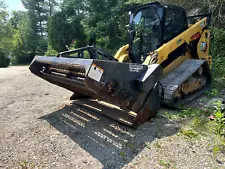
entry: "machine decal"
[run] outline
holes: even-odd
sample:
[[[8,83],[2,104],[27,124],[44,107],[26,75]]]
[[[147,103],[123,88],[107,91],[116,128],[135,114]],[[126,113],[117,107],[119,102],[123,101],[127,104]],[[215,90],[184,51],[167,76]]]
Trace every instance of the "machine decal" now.
[[[134,64],[129,64],[130,73],[131,72],[138,72],[143,69],[143,66],[142,65]]]
[[[103,74],[104,70],[97,66],[98,65],[93,64],[92,65],[89,72],[88,76],[93,79],[99,82],[100,82],[101,78]]]

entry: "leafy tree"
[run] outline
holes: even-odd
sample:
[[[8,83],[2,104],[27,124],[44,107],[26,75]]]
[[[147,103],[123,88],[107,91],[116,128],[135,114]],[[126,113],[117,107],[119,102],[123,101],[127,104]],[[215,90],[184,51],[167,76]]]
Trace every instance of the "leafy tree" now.
[[[9,65],[9,61],[8,57],[10,53],[9,50],[11,46],[11,39],[10,41],[12,34],[12,28],[8,22],[8,19],[9,15],[6,10],[6,7],[3,1],[0,1],[0,67],[7,67]]]
[[[58,4],[57,0],[45,0],[45,5],[48,12],[48,16],[51,17],[56,11],[56,7]]]
[[[22,0],[23,3],[25,7],[28,11],[28,35],[27,39],[28,43],[29,51],[33,51],[31,52],[33,56],[38,54],[39,55],[43,55],[47,50],[47,41],[48,43],[47,36],[48,36],[47,29],[48,18],[55,13],[55,8],[57,4],[56,0]]]
[[[58,12],[50,18],[48,24],[49,42],[53,49],[59,52],[67,50],[67,46],[81,47],[87,44],[87,38],[85,33],[84,28],[81,22],[84,17],[85,10],[81,3],[79,3],[79,1],[74,0],[76,1],[69,0],[71,1],[64,1],[61,6],[61,11]]]
[[[45,52],[45,56],[57,56],[58,54],[58,52],[52,49],[51,45],[48,45],[48,49],[46,53]]]
[[[126,32],[127,28],[124,26],[129,23],[128,22],[128,12],[126,9],[130,6],[125,3],[128,1],[120,0],[88,0],[89,7],[87,16],[85,20],[86,26],[86,30],[90,37],[92,35],[96,36],[97,45],[101,46],[101,47],[106,49],[110,52],[114,52],[122,45],[127,43],[127,39],[128,37]]]
[[[30,34],[29,21],[28,16],[26,12],[21,12],[23,11],[16,12],[14,11],[10,20],[11,23],[13,28],[14,28],[14,33],[12,37],[12,49],[11,53],[13,57],[13,63],[16,64],[24,64],[28,63],[32,60],[35,53],[34,53],[33,49],[32,44],[28,44],[32,41],[28,38],[30,38]]]
[[[90,45],[97,45],[107,50],[111,54],[115,53],[118,48],[128,43],[127,25],[129,20],[128,15],[128,9],[132,6],[139,4],[152,2],[154,0],[81,0],[21,0],[27,11],[23,12],[20,11],[9,13],[4,2],[0,0],[0,52],[1,58],[0,63],[4,63],[6,65],[7,56],[13,56],[13,63],[20,64],[29,63],[35,55],[57,55],[57,53],[68,49],[68,47],[75,48]],[[194,4],[187,0],[158,0],[161,2],[177,5],[184,7],[189,15],[212,12],[212,26],[217,29],[213,29],[215,33],[214,44],[214,54],[221,57],[224,56],[222,52],[224,38],[225,16],[225,0],[213,0],[209,1],[203,0],[196,0]]]

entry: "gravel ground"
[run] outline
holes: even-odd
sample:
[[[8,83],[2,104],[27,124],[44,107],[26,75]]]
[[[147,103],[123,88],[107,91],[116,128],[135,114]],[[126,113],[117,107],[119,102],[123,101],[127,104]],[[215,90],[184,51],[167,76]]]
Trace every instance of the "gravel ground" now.
[[[210,139],[189,140],[184,137],[177,134],[180,128],[180,124],[172,122],[165,118],[159,117],[134,129],[127,127],[101,115],[73,104],[68,100],[72,93],[68,91],[48,83],[34,76],[28,71],[28,67],[12,67],[4,69],[0,69],[0,108],[1,112],[0,117],[0,168],[35,168],[46,169],[93,168],[103,168],[107,169],[126,168],[185,168],[189,169],[214,168],[225,168],[225,158],[223,154],[219,154],[216,158],[210,150]]]

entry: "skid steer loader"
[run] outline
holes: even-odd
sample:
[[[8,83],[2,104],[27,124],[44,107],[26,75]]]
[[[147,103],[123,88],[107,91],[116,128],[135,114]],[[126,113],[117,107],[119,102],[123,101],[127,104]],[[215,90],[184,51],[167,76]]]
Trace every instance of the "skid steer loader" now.
[[[185,10],[181,7],[170,5],[164,5],[157,2],[133,7],[129,13],[130,17],[129,30],[129,43],[118,50],[114,57],[104,51],[93,46],[89,46],[74,50],[62,52],[58,56],[54,57],[36,56],[33,60],[30,66],[30,71],[34,74],[45,80],[74,92],[71,100],[87,97],[90,98],[87,102],[99,102],[116,106],[118,111],[114,109],[104,111],[103,114],[131,126],[143,123],[155,115],[160,106],[178,107],[198,97],[211,87],[211,79],[210,68],[212,64],[212,58],[209,54],[210,36],[209,24],[210,22],[210,14],[200,15],[187,17]],[[131,118],[122,117],[122,111],[127,111]]]

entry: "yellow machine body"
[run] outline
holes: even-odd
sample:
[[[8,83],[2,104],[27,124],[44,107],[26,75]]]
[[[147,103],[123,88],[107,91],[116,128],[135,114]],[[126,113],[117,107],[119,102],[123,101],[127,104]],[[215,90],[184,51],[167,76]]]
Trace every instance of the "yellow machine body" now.
[[[168,59],[169,54],[171,53],[185,43],[188,44],[194,40],[195,40],[194,36],[198,33],[201,37],[198,43],[197,48],[197,56],[193,56],[190,51],[191,50],[187,50],[187,51],[183,57],[179,57],[176,59],[169,65],[163,70],[164,75],[165,75],[172,71],[186,60],[189,59],[196,59],[207,60],[208,63],[211,68],[212,62],[212,55],[211,57],[209,53],[210,37],[210,30],[204,28],[207,26],[207,19],[206,17],[191,25],[189,25],[189,28],[174,38],[170,41],[164,44],[153,52],[149,54],[149,55],[145,60],[143,63],[145,65],[149,65],[155,63],[160,64],[167,59]],[[125,45],[120,48],[117,52],[114,57],[116,59],[120,62],[127,62],[129,59],[129,55],[128,48],[129,50],[129,45]],[[206,47],[207,45],[206,50],[201,49],[201,44],[205,43]]]

